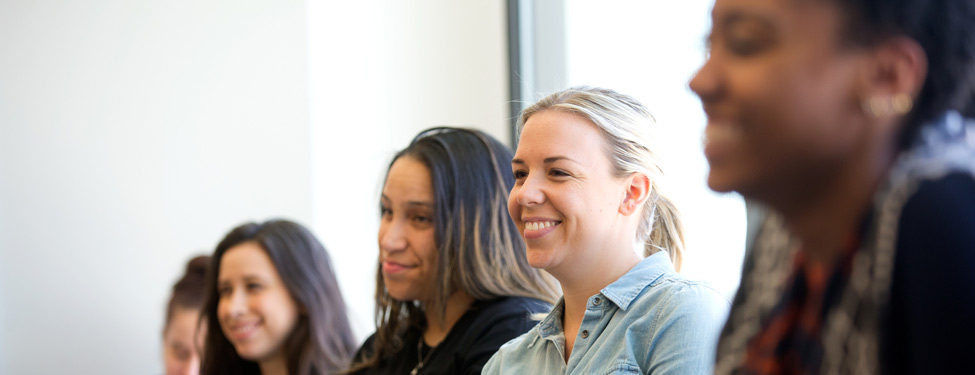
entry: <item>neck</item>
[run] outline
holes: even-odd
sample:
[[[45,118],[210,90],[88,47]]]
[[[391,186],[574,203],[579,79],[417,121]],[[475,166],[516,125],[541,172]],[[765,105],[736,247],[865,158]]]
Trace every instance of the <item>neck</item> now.
[[[446,302],[446,309],[442,312],[428,303],[424,303],[424,312],[427,324],[423,334],[423,340],[427,345],[432,347],[437,345],[442,342],[455,324],[466,312],[473,303],[474,299],[464,291],[458,290],[449,297]]]
[[[594,256],[575,262],[576,266],[572,269],[557,270],[551,273],[559,280],[564,294],[564,313],[562,321],[566,342],[565,359],[567,363],[586,311],[588,299],[610,284],[616,281],[641,261],[642,245],[638,246],[628,241],[620,243],[606,245],[594,250],[579,251],[583,254],[594,254]],[[626,239],[635,238],[635,229],[631,233],[620,235],[613,238]]]
[[[836,257],[850,233],[857,228],[871,205],[874,194],[896,156],[896,151],[893,146],[885,147],[880,141],[870,145],[865,146],[832,174],[822,179],[820,183],[805,190],[806,194],[795,198],[793,203],[773,205],[782,214],[787,226],[799,239],[803,249],[810,261],[818,263],[831,263]]]
[[[582,250],[576,253],[581,254],[591,254],[591,256],[579,259],[563,269],[548,270],[560,283],[564,296],[567,311],[579,308],[584,311],[588,298],[598,293],[602,289],[617,280],[642,260],[643,244],[637,244],[625,239],[636,238],[635,227],[633,232],[612,237],[623,240],[615,243],[601,243],[598,249]]]
[[[288,375],[288,369],[286,357],[282,352],[263,361],[258,362],[262,375]]]

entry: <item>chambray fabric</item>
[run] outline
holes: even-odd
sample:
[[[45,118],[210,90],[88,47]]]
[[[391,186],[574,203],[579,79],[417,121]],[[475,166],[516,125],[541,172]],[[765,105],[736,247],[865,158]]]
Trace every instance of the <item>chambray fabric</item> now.
[[[643,260],[624,275],[588,299],[586,312],[568,362],[564,360],[565,342],[562,320],[565,302],[561,299],[551,313],[527,333],[506,343],[487,363],[481,374],[712,374],[718,335],[725,320],[730,304],[713,289],[701,283],[688,280],[676,273],[667,253],[659,252]]]

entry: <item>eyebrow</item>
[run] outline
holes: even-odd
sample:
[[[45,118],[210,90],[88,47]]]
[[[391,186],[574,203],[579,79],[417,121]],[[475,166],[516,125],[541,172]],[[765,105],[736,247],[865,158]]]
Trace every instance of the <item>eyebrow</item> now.
[[[737,25],[737,24],[753,22],[763,27],[771,29],[776,29],[776,24],[768,16],[758,13],[753,13],[741,10],[732,10],[721,18],[720,26],[723,28],[731,28]]]
[[[564,160],[570,161],[578,164],[578,162],[572,159],[565,156],[554,156],[543,159],[543,164],[549,164],[553,163],[557,161]],[[522,165],[527,164],[521,159],[514,158],[516,159],[512,159],[512,164],[518,164]]]
[[[408,201],[405,203],[409,206],[414,206],[433,207],[433,203],[429,202],[421,201]],[[385,194],[381,194],[381,200],[386,202],[380,202],[382,203],[386,203],[390,201],[391,201]]]
[[[259,275],[251,273],[247,273],[240,278],[246,282],[251,282],[255,281],[264,282],[265,278]],[[217,284],[218,288],[225,285],[232,284],[232,281],[227,279],[218,279]]]

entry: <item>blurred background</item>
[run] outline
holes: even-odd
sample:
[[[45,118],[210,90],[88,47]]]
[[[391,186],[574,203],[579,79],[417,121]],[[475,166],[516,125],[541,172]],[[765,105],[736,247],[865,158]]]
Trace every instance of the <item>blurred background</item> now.
[[[548,93],[578,84],[602,86],[635,96],[652,110],[659,126],[659,148],[668,176],[666,186],[688,221],[688,247],[684,274],[708,281],[729,298],[736,289],[745,236],[745,207],[739,196],[714,194],[705,187],[706,164],[699,143],[705,120],[698,101],[687,88],[688,79],[703,61],[711,0],[667,2],[660,0],[507,0],[461,1],[439,0],[139,0],[1,0],[0,5],[0,374],[161,374],[161,334],[166,297],[190,256],[209,253],[228,230],[242,222],[281,217],[301,222],[313,230],[331,253],[358,338],[371,334],[379,192],[389,158],[421,130],[435,125],[474,126],[512,144],[512,118],[521,107]]]

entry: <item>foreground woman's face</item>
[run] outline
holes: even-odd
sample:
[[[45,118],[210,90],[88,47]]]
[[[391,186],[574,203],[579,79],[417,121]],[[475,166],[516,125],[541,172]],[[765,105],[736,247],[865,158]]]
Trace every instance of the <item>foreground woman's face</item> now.
[[[839,9],[829,1],[769,0],[717,0],[714,7],[709,59],[689,84],[691,89],[699,95],[708,118],[704,151],[710,166],[708,185],[716,191],[739,191],[747,196],[769,198],[782,191],[812,185],[824,174],[836,169],[836,165],[857,149],[857,141],[863,134],[863,128],[857,124],[862,118],[859,95],[866,52],[843,43],[840,33],[842,27]]]
[[[555,110],[547,110],[532,115],[524,126],[512,164],[512,168],[516,182],[509,196],[508,206],[510,215],[526,241],[528,262],[534,267],[548,270],[557,277],[563,273],[581,271],[592,264],[605,244],[617,242],[613,238],[620,235],[619,209],[625,190],[622,179],[614,177],[606,143],[595,124],[577,115]]]
[[[435,223],[434,196],[430,171],[424,164],[409,156],[402,156],[393,163],[389,171],[383,188],[380,205],[381,211],[381,220],[378,236],[382,277],[389,295],[397,300],[404,301],[416,300],[425,301],[434,296],[435,278],[437,271],[437,249],[434,236]]]

